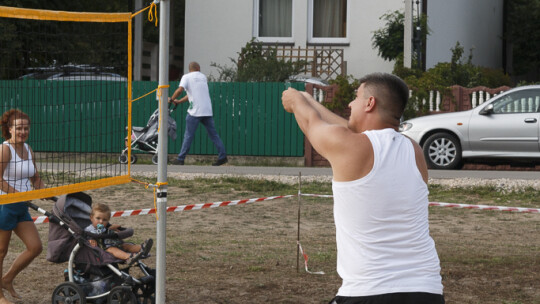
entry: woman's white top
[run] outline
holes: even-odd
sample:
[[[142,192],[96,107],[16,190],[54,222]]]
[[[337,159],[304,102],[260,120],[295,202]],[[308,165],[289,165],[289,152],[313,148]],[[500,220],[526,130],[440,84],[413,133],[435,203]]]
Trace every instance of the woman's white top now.
[[[11,158],[3,173],[3,178],[10,186],[14,188],[19,192],[23,192],[30,191],[32,186],[31,182],[29,178],[33,177],[36,171],[32,160],[32,156],[29,149],[28,145],[24,142],[24,146],[28,154],[28,159],[24,160],[18,155],[12,145],[6,141],[2,143],[9,146],[11,154]],[[6,193],[0,190],[0,194],[6,194]]]

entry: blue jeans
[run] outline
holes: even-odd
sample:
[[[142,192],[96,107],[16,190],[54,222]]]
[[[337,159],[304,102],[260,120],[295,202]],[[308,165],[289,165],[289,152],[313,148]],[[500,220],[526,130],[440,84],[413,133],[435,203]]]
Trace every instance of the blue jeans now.
[[[212,116],[197,117],[187,114],[186,119],[186,127],[183,141],[180,153],[178,155],[177,159],[183,162],[189,150],[199,123],[202,123],[206,129],[209,137],[211,139],[218,151],[218,159],[221,160],[227,157],[225,147],[222,141],[217,133],[215,129],[214,121]]]

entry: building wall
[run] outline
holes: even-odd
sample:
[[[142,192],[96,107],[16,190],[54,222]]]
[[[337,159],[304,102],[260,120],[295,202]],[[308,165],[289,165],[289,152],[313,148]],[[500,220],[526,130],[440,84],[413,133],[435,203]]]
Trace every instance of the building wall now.
[[[197,61],[201,66],[201,71],[207,75],[212,74],[218,77],[217,69],[209,67],[213,61],[223,66],[229,66],[233,64],[229,58],[236,59],[241,48],[251,39],[252,33],[252,24],[253,4],[252,0],[186,0],[185,33],[185,45],[184,70],[187,74],[189,61]]]
[[[451,58],[451,50],[458,40],[465,49],[464,58],[468,57],[470,48],[474,48],[473,55],[473,64],[497,68],[502,67],[502,18],[503,0],[428,0],[427,6],[429,27],[432,33],[427,37],[426,54],[426,65],[429,69],[439,62],[449,62]],[[253,0],[186,0],[184,72],[188,70],[187,66],[190,61],[199,61],[202,72],[208,75],[218,76],[218,70],[209,65],[213,62],[225,66],[233,66],[231,58],[237,59],[239,51],[253,36]],[[334,46],[344,49],[344,56],[347,63],[347,74],[358,78],[368,73],[377,71],[384,72],[392,72],[394,62],[385,61],[378,56],[377,50],[372,47],[373,32],[385,26],[381,16],[397,10],[404,11],[404,0],[386,0],[382,1],[360,0],[349,0],[348,31],[349,44]],[[308,38],[308,0],[293,0],[293,35],[295,42],[294,46],[306,47]]]
[[[184,70],[187,71],[187,64],[194,60],[200,63],[202,72],[218,77],[217,69],[209,66],[213,62],[227,66],[233,65],[229,58],[236,59],[240,50],[253,36],[253,0],[186,0],[185,47]],[[349,0],[349,45],[335,45],[335,47],[345,49],[344,55],[347,62],[347,73],[359,78],[366,73],[378,71],[391,72],[393,67],[393,62],[388,62],[379,57],[376,50],[372,48],[371,38],[374,31],[384,26],[384,22],[379,19],[385,13],[396,10],[403,9],[403,0],[372,1],[368,0]],[[308,0],[293,0],[293,34],[295,41],[295,47],[306,47],[308,31]]]
[[[473,64],[493,68],[502,68],[503,64],[502,54],[503,46],[502,38],[503,32],[503,0],[477,0],[473,1],[467,0],[427,0],[428,26],[431,32],[427,38],[426,53],[426,67],[430,68],[440,62],[450,62],[452,54],[451,49],[455,47],[457,40],[464,49],[464,58],[466,61],[473,47]]]

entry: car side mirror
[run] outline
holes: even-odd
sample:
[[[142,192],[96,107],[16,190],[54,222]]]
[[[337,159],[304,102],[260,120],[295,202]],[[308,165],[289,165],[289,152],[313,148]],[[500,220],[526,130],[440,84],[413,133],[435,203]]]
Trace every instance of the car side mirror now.
[[[488,105],[482,109],[479,113],[481,115],[488,115],[493,114],[493,104],[490,104]]]

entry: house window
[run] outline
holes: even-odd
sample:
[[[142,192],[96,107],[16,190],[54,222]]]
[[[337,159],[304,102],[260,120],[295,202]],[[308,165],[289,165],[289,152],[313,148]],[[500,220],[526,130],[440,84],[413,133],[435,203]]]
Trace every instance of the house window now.
[[[309,42],[316,43],[348,43],[347,33],[348,33],[347,21],[348,17],[348,0],[310,0],[309,13]]]
[[[293,14],[292,3],[293,0],[254,0],[254,37],[263,42],[293,42],[292,37],[292,19]]]

